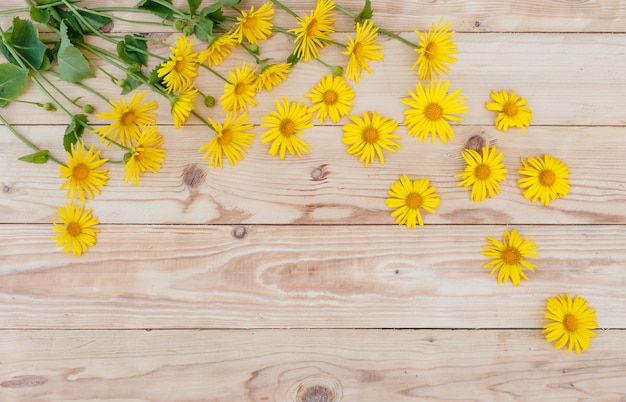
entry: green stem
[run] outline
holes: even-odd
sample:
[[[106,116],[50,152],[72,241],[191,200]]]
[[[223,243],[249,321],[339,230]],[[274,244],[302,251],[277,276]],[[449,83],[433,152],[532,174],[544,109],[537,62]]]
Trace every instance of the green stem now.
[[[155,25],[160,26],[170,26],[173,24],[168,24],[164,22],[160,22],[137,20],[131,20],[110,14],[106,14],[106,12],[117,12],[121,11],[126,12],[134,12],[149,13],[149,11],[140,9],[130,8],[117,8],[113,7],[108,9],[105,8],[101,9],[92,8],[76,7],[81,11],[104,17],[123,22],[135,24]]]
[[[194,110],[192,110],[191,113],[207,126],[215,132],[217,132],[217,131],[213,125],[205,119],[198,113]]]
[[[130,148],[125,146],[118,142],[112,139],[107,136],[98,136],[108,142],[117,146],[120,148],[129,152],[133,152],[133,149]]]
[[[18,132],[0,113],[0,121],[23,143],[32,149],[36,152],[42,151],[36,146]],[[54,157],[48,154],[47,156],[49,160],[51,160],[57,164],[65,166],[66,165]]]
[[[11,14],[15,14],[19,13],[28,12],[29,10],[29,8],[19,8],[15,9],[3,10],[0,11],[0,15]]]
[[[232,85],[232,84],[230,81],[215,70],[209,67],[203,63],[202,66],[204,68],[212,73],[216,76],[221,79],[225,82]]]
[[[277,0],[271,0],[273,4],[277,5],[279,7],[296,19],[300,18],[299,16],[288,7],[281,2]]]
[[[262,64],[262,61],[255,52],[254,52],[247,46],[243,43],[241,43],[240,46],[242,46],[255,60],[257,64]]]
[[[39,102],[30,101],[18,99],[13,99],[2,97],[0,97],[0,101],[12,102],[24,104],[28,104],[35,105],[39,107],[43,107],[45,105]]]

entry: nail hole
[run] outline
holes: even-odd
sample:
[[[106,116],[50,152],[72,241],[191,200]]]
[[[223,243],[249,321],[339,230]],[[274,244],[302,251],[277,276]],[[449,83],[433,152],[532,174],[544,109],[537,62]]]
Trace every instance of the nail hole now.
[[[476,28],[480,27],[481,23],[479,21],[475,21],[474,25]]]

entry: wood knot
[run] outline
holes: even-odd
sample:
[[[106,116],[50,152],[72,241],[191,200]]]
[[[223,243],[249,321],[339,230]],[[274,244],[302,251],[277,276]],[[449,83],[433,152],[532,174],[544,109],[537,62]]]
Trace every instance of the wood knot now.
[[[8,185],[3,185],[2,190],[3,192],[7,193],[11,191],[11,187]]]
[[[36,375],[24,375],[20,376],[12,377],[12,379],[4,381],[0,383],[0,387],[7,388],[22,388],[39,386],[45,384],[49,380],[45,377]]]
[[[475,134],[468,138],[464,145],[465,150],[466,149],[471,149],[476,151],[480,153],[483,147],[485,146],[486,142],[485,138],[481,135]]]
[[[197,164],[188,164],[183,168],[182,177],[183,183],[190,188],[194,189],[200,186],[203,182],[206,175],[206,171],[201,167]]]
[[[296,402],[337,402],[342,400],[342,387],[338,380],[332,377],[314,375],[303,380],[298,387],[296,394]]]
[[[242,239],[246,237],[248,233],[248,229],[246,227],[242,226],[238,226],[234,228],[232,232],[233,237],[234,237],[238,239]]]
[[[335,400],[334,394],[332,390],[326,387],[318,385],[314,385],[303,390],[300,396],[299,394],[298,397],[297,402],[330,402]]]
[[[476,28],[480,27],[481,24],[480,21],[475,21],[474,25]]]
[[[311,175],[312,180],[315,181],[321,181],[325,180],[328,176],[329,172],[325,169],[328,165],[324,164],[319,166],[312,170]]]
[[[113,29],[115,25],[114,22],[114,20],[111,20],[111,21],[100,28],[99,30],[104,33],[110,33]]]

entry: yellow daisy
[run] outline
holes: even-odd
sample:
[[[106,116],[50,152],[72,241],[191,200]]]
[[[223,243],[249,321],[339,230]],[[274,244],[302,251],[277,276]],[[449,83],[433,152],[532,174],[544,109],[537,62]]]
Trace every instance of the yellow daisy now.
[[[171,113],[175,128],[178,129],[183,125],[191,113],[194,109],[194,101],[198,94],[198,89],[191,86],[188,86],[181,89],[177,95],[170,98]]]
[[[161,168],[161,164],[165,159],[166,150],[160,148],[164,142],[162,136],[158,135],[156,126],[145,127],[137,143],[125,157],[125,163],[124,170],[125,174],[124,178],[125,182],[131,181],[132,185],[137,185],[140,183],[139,174],[149,171],[156,174],[157,170]]]
[[[449,70],[449,64],[455,63],[456,58],[450,55],[457,54],[457,49],[454,43],[454,31],[450,31],[450,25],[447,21],[442,27],[443,18],[441,18],[437,24],[432,23],[427,33],[423,33],[416,31],[420,38],[418,45],[421,47],[415,50],[419,55],[417,61],[412,67],[413,69],[419,65],[418,71],[420,79],[425,80],[431,80],[433,72],[438,75],[448,74]]]
[[[540,157],[532,157],[525,161],[521,157],[521,162],[523,166],[518,172],[521,176],[526,176],[518,179],[518,183],[521,189],[527,189],[523,192],[523,196],[528,199],[532,199],[533,204],[538,199],[547,207],[552,200],[561,198],[567,195],[570,189],[569,172],[567,165],[558,159],[544,153],[543,159]]]
[[[467,164],[463,173],[454,176],[464,179],[456,185],[463,186],[467,189],[471,186],[471,199],[477,202],[483,201],[486,198],[491,198],[496,194],[501,192],[499,182],[505,180],[505,174],[507,172],[502,161],[504,155],[503,151],[499,153],[495,146],[490,149],[488,143],[482,150],[482,155],[472,149],[465,149],[462,154],[463,158]]]
[[[198,63],[203,63],[206,61],[209,67],[219,66],[227,56],[231,54],[232,50],[236,48],[238,44],[237,38],[233,34],[233,32],[227,32],[218,37],[208,48],[200,52],[198,56]]]
[[[317,0],[315,9],[310,15],[304,14],[303,18],[297,18],[297,22],[301,27],[288,30],[296,35],[295,42],[296,47],[294,53],[301,59],[307,62],[312,58],[320,58],[319,49],[326,47],[332,39],[329,35],[335,31],[333,24],[335,23],[334,14],[330,13],[335,7],[334,1],[329,0]]]
[[[489,237],[487,239],[490,244],[484,245],[481,254],[485,256],[493,259],[483,265],[483,268],[491,268],[490,274],[494,274],[498,270],[497,281],[498,284],[505,283],[510,279],[514,286],[518,286],[522,279],[529,280],[524,271],[527,270],[534,271],[537,266],[526,261],[525,258],[538,256],[537,252],[538,248],[533,241],[529,237],[525,239],[514,228],[511,232],[507,231],[504,232],[502,241]]]
[[[250,63],[245,63],[240,67],[236,67],[236,72],[228,72],[229,80],[224,86],[224,92],[220,99],[221,104],[224,111],[231,111],[236,112],[242,110],[247,111],[248,105],[256,106],[257,102],[253,99],[256,95],[256,75],[257,69],[252,69]]]
[[[253,124],[248,124],[248,117],[247,113],[237,116],[232,113],[226,113],[224,124],[217,123],[209,117],[208,119],[216,131],[216,134],[212,140],[200,148],[198,152],[205,152],[203,159],[209,158],[208,165],[210,166],[223,168],[223,160],[225,156],[231,166],[235,166],[247,154],[244,148],[249,148],[254,138],[254,134],[249,132],[254,126]]]
[[[237,17],[237,22],[235,31],[233,36],[234,36],[240,44],[244,38],[251,44],[258,44],[258,40],[265,40],[272,32],[273,25],[271,22],[276,10],[272,9],[272,3],[266,1],[258,10],[254,11],[254,6],[252,6],[249,13],[242,11],[241,13],[241,17]]]
[[[486,102],[486,109],[498,112],[495,122],[497,129],[507,133],[508,127],[517,127],[525,131],[533,117],[531,109],[526,104],[526,99],[516,95],[513,89],[510,94],[505,90],[498,92],[491,90],[491,97],[494,102]]]
[[[312,111],[305,105],[303,105],[299,102],[291,102],[285,97],[282,104],[277,98],[276,103],[277,111],[272,111],[268,116],[262,117],[263,124],[261,126],[269,129],[261,136],[262,143],[272,142],[269,151],[269,155],[276,155],[278,151],[281,160],[283,160],[287,150],[292,155],[296,154],[302,158],[302,152],[307,153],[310,146],[300,138],[304,130],[313,127],[312,121]]]
[[[172,52],[169,60],[163,63],[157,71],[158,76],[165,84],[168,92],[177,91],[191,84],[193,79],[198,75],[198,52],[192,51],[193,39],[188,39],[184,34],[176,38],[176,47],[169,47]]]
[[[383,59],[383,54],[377,51],[384,48],[376,43],[378,36],[378,27],[374,26],[372,21],[367,20],[363,24],[359,23],[356,24],[356,38],[353,40],[351,36],[347,35],[348,39],[347,50],[342,54],[349,55],[349,59],[346,71],[347,78],[357,82],[363,77],[363,69],[372,75],[372,70],[368,67],[368,62],[373,60],[376,61]]]
[[[395,223],[401,225],[405,225],[409,228],[415,229],[418,222],[420,226],[423,226],[423,221],[420,210],[423,209],[434,215],[435,209],[440,206],[440,201],[439,194],[435,193],[436,187],[430,186],[429,179],[425,178],[412,181],[406,175],[402,175],[399,180],[392,184],[388,193],[393,198],[386,198],[386,206],[395,210],[390,215],[396,218]]]
[[[78,256],[87,251],[88,247],[96,244],[96,233],[100,231],[92,227],[99,223],[97,218],[92,216],[92,209],[84,211],[84,206],[77,206],[72,203],[67,203],[65,208],[59,206],[56,210],[57,214],[52,218],[53,230],[56,234],[51,239],[56,242],[57,247],[62,246],[62,252],[67,253],[72,252],[72,254]]]
[[[350,146],[346,152],[351,155],[360,156],[359,162],[365,162],[365,166],[374,162],[375,157],[378,156],[381,165],[384,165],[383,149],[390,152],[395,152],[400,148],[400,144],[393,141],[400,139],[400,136],[393,134],[398,127],[398,125],[394,119],[384,118],[379,114],[374,112],[364,112],[362,118],[355,116],[350,116],[351,122],[343,126],[344,135],[343,138],[343,143]]]
[[[544,326],[543,332],[547,341],[552,342],[557,341],[554,348],[559,349],[568,344],[568,354],[575,348],[577,355],[582,350],[587,350],[590,344],[592,338],[597,335],[592,331],[598,327],[594,308],[588,308],[588,302],[583,298],[577,295],[572,300],[569,294],[552,297],[547,300],[546,307],[548,312],[544,313],[545,317],[552,321]]]
[[[64,178],[67,180],[60,186],[61,190],[67,188],[66,199],[73,203],[77,195],[81,202],[85,204],[85,192],[91,200],[94,198],[94,193],[100,194],[100,188],[104,186],[108,179],[108,170],[98,169],[109,159],[100,158],[101,150],[95,151],[95,145],[92,145],[86,153],[84,143],[80,142],[71,145],[71,152],[67,152],[68,160],[67,165],[59,165],[60,178]]]
[[[287,63],[281,63],[279,64],[272,64],[264,66],[261,71],[257,78],[256,85],[256,90],[258,91],[264,88],[270,93],[274,87],[278,85],[288,77],[286,77],[291,71],[291,65]]]
[[[316,112],[316,118],[323,124],[328,116],[335,124],[344,116],[349,114],[354,104],[352,100],[355,96],[355,92],[342,75],[336,76],[331,73],[322,78],[316,86],[312,88],[312,92],[304,96],[310,98],[313,105],[311,110]]]
[[[108,112],[104,112],[96,115],[96,117],[112,121],[109,125],[94,130],[95,133],[101,136],[105,136],[115,140],[119,137],[119,142],[125,146],[132,146],[132,140],[138,139],[141,133],[141,128],[147,125],[152,125],[156,124],[155,117],[157,113],[149,113],[153,110],[156,110],[158,106],[156,100],[151,100],[142,104],[146,91],[140,93],[134,92],[129,103],[119,97],[119,104],[109,100],[112,107]]]
[[[419,141],[426,142],[428,135],[432,134],[432,141],[434,144],[438,136],[443,143],[447,143],[448,139],[454,138],[454,133],[448,121],[460,122],[464,119],[455,115],[468,112],[465,96],[461,95],[461,89],[448,94],[449,81],[442,82],[438,81],[436,85],[432,80],[429,86],[423,86],[419,81],[416,87],[416,92],[408,91],[411,98],[403,98],[402,102],[411,108],[404,111],[405,119],[409,134],[414,137],[418,137]]]

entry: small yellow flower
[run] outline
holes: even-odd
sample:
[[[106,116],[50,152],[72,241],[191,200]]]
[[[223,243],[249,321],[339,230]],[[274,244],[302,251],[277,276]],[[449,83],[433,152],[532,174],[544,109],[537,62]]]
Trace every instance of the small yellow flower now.
[[[497,281],[498,284],[505,283],[510,279],[514,286],[518,286],[522,279],[529,280],[524,271],[527,270],[533,271],[538,267],[526,261],[526,258],[538,256],[537,252],[538,248],[533,241],[529,237],[525,239],[514,228],[511,232],[507,231],[504,232],[502,241],[489,237],[486,239],[491,243],[482,247],[486,250],[480,254],[493,259],[484,264],[482,268],[491,268],[490,274],[494,274],[498,270]]]
[[[434,215],[435,209],[440,206],[440,201],[439,194],[435,193],[436,187],[430,186],[429,179],[425,178],[412,181],[406,175],[402,175],[399,180],[392,184],[388,193],[392,197],[386,199],[386,206],[395,210],[390,215],[396,218],[395,222],[400,225],[404,225],[415,230],[418,222],[420,226],[424,225],[420,210],[423,209]]]
[[[256,75],[257,69],[253,69],[249,63],[245,63],[240,67],[236,67],[236,73],[228,72],[229,82],[224,84],[224,92],[220,99],[221,104],[224,111],[230,111],[235,112],[243,110],[247,112],[248,105],[254,106],[258,105],[254,98],[256,95],[256,83],[257,77]]]
[[[383,59],[383,54],[379,52],[383,47],[376,44],[378,37],[378,27],[374,26],[372,21],[367,20],[363,23],[356,23],[356,38],[353,40],[351,36],[347,35],[348,39],[347,49],[343,54],[350,56],[346,72],[347,78],[357,82],[363,77],[363,71],[365,70],[372,75],[372,71],[368,65],[368,61],[377,61]]]
[[[510,94],[505,90],[498,92],[491,90],[491,97],[494,102],[486,102],[486,109],[498,112],[495,122],[497,129],[507,133],[508,127],[517,127],[525,131],[533,117],[531,109],[526,104],[526,99],[516,95],[513,89]]]
[[[543,159],[540,157],[532,157],[525,161],[522,156],[521,161],[523,167],[517,172],[524,177],[518,179],[518,184],[523,191],[523,196],[534,203],[537,199],[547,207],[552,200],[561,198],[567,195],[570,191],[569,172],[567,165],[558,159],[553,157],[548,154],[544,154]]]
[[[319,49],[326,47],[332,39],[329,35],[335,31],[333,24],[335,23],[334,14],[330,13],[335,7],[334,1],[329,0],[317,0],[315,9],[310,15],[304,14],[303,18],[297,18],[297,21],[300,26],[299,28],[288,30],[296,35],[295,41],[296,47],[294,53],[301,59],[307,62],[312,58],[319,58],[320,54]]]
[[[352,100],[355,96],[355,92],[342,75],[336,76],[331,73],[322,78],[316,86],[312,88],[312,92],[304,96],[310,98],[313,105],[311,110],[316,112],[316,118],[323,124],[328,116],[336,124],[342,117],[349,114],[354,104]]]
[[[302,153],[308,153],[309,144],[300,138],[304,130],[313,127],[312,121],[312,111],[305,105],[303,105],[299,102],[291,102],[285,97],[282,104],[277,98],[276,103],[277,111],[273,111],[267,116],[260,119],[264,122],[261,126],[269,129],[261,136],[262,143],[272,142],[269,151],[270,156],[279,153],[280,160],[283,160],[287,151],[292,155],[297,155],[302,158]]]
[[[145,127],[137,143],[130,153],[124,158],[126,159],[124,169],[125,174],[124,178],[125,182],[131,181],[132,185],[137,185],[140,183],[139,174],[149,171],[156,174],[157,170],[161,168],[161,164],[165,159],[166,150],[162,149],[163,141],[163,137],[158,135],[156,126]]]
[[[194,101],[198,94],[198,89],[191,86],[188,86],[181,89],[177,95],[170,98],[171,112],[175,128],[178,129],[185,123],[190,114],[194,109]]]
[[[483,201],[486,198],[491,198],[496,194],[501,192],[499,182],[505,180],[505,174],[507,172],[502,161],[504,156],[503,152],[498,153],[496,146],[490,148],[488,143],[482,150],[482,155],[472,149],[464,149],[462,155],[467,164],[464,172],[454,176],[464,178],[461,182],[456,185],[460,186],[471,187],[471,199],[477,202]]]
[[[233,32],[227,32],[218,37],[208,48],[200,52],[198,56],[198,63],[203,63],[206,61],[209,67],[215,67],[221,64],[227,56],[231,54],[232,50],[236,48],[238,44],[237,38],[233,34]]]
[[[168,92],[177,91],[192,84],[192,80],[198,75],[198,52],[192,51],[193,39],[188,39],[184,34],[176,38],[176,47],[169,47],[172,52],[169,60],[163,63],[157,71],[158,77],[162,79],[166,86]]]
[[[431,80],[433,73],[440,75],[449,73],[449,64],[456,63],[456,58],[450,55],[457,54],[457,49],[454,43],[454,31],[450,31],[450,25],[447,21],[442,27],[443,18],[441,18],[437,24],[432,23],[427,33],[423,33],[415,31],[420,37],[419,48],[415,50],[419,55],[417,60],[412,68],[419,66],[418,71],[421,80]]]
[[[287,63],[281,63],[279,64],[272,64],[264,66],[261,71],[257,78],[256,85],[256,90],[258,91],[264,88],[270,93],[274,87],[278,85],[285,80],[286,80],[287,76],[291,71],[291,65]]]
[[[350,116],[351,123],[346,124],[343,128],[344,134],[343,139],[343,143],[350,146],[346,152],[351,155],[359,157],[359,162],[365,162],[365,166],[374,162],[377,155],[381,165],[384,165],[384,161],[383,150],[390,152],[395,152],[400,148],[400,144],[393,140],[400,140],[400,136],[392,134],[397,130],[398,126],[395,120],[388,118],[383,118],[380,114],[373,112],[364,112],[362,118],[355,116]]]
[[[230,112],[226,114],[224,124],[217,123],[209,117],[208,119],[216,132],[212,140],[200,148],[198,152],[205,152],[203,159],[209,158],[208,165],[217,168],[223,168],[223,159],[226,158],[231,166],[235,166],[247,154],[244,148],[250,148],[252,142],[254,138],[254,134],[249,132],[254,126],[253,124],[248,124],[248,117],[247,113],[237,116]]]
[[[100,231],[92,227],[99,223],[97,218],[92,216],[92,209],[84,211],[84,206],[77,206],[72,203],[67,203],[65,208],[59,206],[56,210],[57,214],[52,218],[53,230],[56,234],[51,239],[56,242],[57,247],[62,246],[62,252],[67,253],[72,252],[72,254],[78,256],[87,251],[88,247],[96,244],[96,233]]]
[[[100,194],[100,188],[104,186],[108,180],[108,170],[97,169],[109,160],[100,158],[100,150],[94,152],[96,145],[92,145],[86,153],[84,143],[80,142],[71,145],[71,151],[67,153],[68,159],[67,165],[59,165],[60,177],[67,180],[62,184],[61,189],[67,188],[66,199],[73,203],[78,195],[81,202],[85,204],[85,193],[90,199],[94,199],[94,194]]]
[[[594,308],[588,308],[588,302],[583,298],[577,295],[572,300],[569,294],[555,296],[551,297],[547,300],[546,306],[547,312],[543,314],[551,321],[544,326],[543,332],[547,341],[552,342],[557,341],[554,348],[559,349],[568,344],[567,354],[575,349],[577,354],[588,349],[592,338],[597,335],[592,331],[598,327]]]
[[[245,39],[252,44],[258,44],[258,40],[265,40],[272,32],[273,25],[271,22],[275,12],[272,8],[272,3],[266,1],[256,12],[253,5],[251,8],[249,14],[244,11],[241,12],[242,16],[237,18],[236,29],[233,36],[234,36],[240,44]]]

